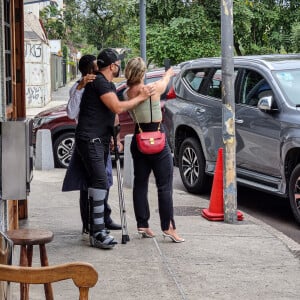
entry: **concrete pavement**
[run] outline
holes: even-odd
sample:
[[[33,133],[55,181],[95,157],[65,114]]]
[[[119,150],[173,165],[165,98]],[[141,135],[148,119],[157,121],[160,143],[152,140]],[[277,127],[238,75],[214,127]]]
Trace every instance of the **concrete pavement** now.
[[[79,210],[78,192],[60,192],[65,171],[61,168],[48,171],[35,171],[28,202],[29,212],[28,220],[22,221],[21,226],[48,229],[54,231],[54,240],[47,247],[49,263],[54,264],[73,261],[86,261],[92,263],[99,273],[99,282],[90,292],[90,299],[118,300],[145,299],[254,299],[299,299],[300,287],[297,280],[300,275],[299,253],[300,248],[298,244],[267,225],[245,214],[244,220],[232,225],[221,222],[210,222],[200,216],[200,209],[208,207],[208,201],[198,196],[188,194],[182,191],[174,190],[175,221],[179,232],[186,240],[183,244],[176,244],[163,238],[160,231],[155,184],[150,184],[149,195],[151,215],[150,223],[157,236],[152,239],[138,239],[132,204],[132,190],[124,188],[128,227],[130,240],[127,244],[118,244],[113,250],[103,250],[90,247],[87,239],[82,238]],[[77,299],[77,290],[70,281],[53,284],[55,299]],[[115,183],[111,190],[109,201],[113,209],[113,220],[120,221],[116,177],[114,177]],[[41,286],[30,286],[30,299],[43,299],[43,290]],[[111,233],[121,242],[121,231],[116,231]],[[34,253],[34,264],[38,265],[38,253]]]
[[[127,212],[127,219],[130,241],[126,244],[119,243],[113,250],[103,250],[90,247],[87,239],[81,236],[81,224],[79,210],[79,192],[61,192],[62,181],[65,173],[65,169],[54,169],[47,171],[39,171],[35,170],[28,202],[28,219],[20,222],[21,227],[45,228],[54,231],[54,240],[47,245],[49,264],[56,264],[80,260],[92,263],[99,273],[99,280],[95,287],[90,290],[90,299],[101,300],[162,299],[167,300],[196,299],[300,299],[300,286],[297,280],[300,276],[300,265],[299,261],[300,245],[268,225],[244,213],[244,220],[232,225],[221,222],[211,222],[201,217],[201,209],[208,207],[209,203],[206,199],[178,190],[174,190],[174,205],[175,219],[178,231],[186,241],[180,245],[163,239],[160,231],[156,190],[155,184],[149,183],[149,199],[151,215],[150,224],[157,236],[152,239],[140,239],[137,234],[132,202],[132,190],[124,187],[124,193]],[[69,281],[53,284],[55,299],[78,299],[78,289]],[[116,174],[114,174],[114,184],[111,190],[109,200],[113,210],[113,219],[120,223]],[[30,286],[30,299],[44,299],[42,286]],[[121,241],[121,231],[111,232],[120,243]],[[33,265],[38,265],[38,254],[35,248]],[[18,287],[14,285],[14,299],[18,299]],[[17,264],[18,253],[15,253],[14,258]]]

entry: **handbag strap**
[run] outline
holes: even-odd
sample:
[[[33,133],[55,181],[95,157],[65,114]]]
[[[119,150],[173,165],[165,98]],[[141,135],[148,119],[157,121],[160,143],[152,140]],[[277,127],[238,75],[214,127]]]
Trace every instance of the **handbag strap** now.
[[[133,112],[137,125],[138,123],[139,132],[141,133],[143,132],[140,126],[140,124],[136,116],[135,111],[133,108]],[[152,104],[151,95],[150,98],[150,108],[151,120],[151,124],[152,122]],[[159,122],[158,129],[159,132],[160,130],[160,128],[161,122]]]

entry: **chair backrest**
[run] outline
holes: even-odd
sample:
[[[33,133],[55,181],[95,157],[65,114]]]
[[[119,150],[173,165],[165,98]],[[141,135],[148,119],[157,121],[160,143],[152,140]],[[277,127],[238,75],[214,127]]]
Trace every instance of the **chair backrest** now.
[[[13,243],[1,230],[0,233],[0,264],[7,265],[11,265],[12,263]],[[10,299],[10,289],[9,282],[0,282],[0,300],[6,300]]]
[[[79,289],[79,300],[88,300],[89,288],[93,287],[97,282],[98,278],[98,274],[94,267],[91,264],[83,262],[71,262],[73,263],[68,263],[57,265],[42,267],[26,267],[16,266],[0,265],[0,281],[4,281],[21,283],[34,284],[38,284],[51,283],[68,279],[72,279],[74,283]]]

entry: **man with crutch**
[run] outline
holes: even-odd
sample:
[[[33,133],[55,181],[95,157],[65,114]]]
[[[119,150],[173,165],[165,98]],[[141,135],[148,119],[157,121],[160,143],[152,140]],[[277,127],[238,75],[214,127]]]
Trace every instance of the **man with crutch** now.
[[[88,195],[85,169],[76,151],[73,151],[71,159],[63,181],[62,191],[67,191],[80,190],[80,212],[83,226],[82,231],[83,234],[89,233],[89,210]],[[70,97],[67,106],[67,114],[70,119],[75,119],[77,123],[82,95],[85,87],[88,82],[92,82],[96,78],[95,72],[98,71],[97,60],[95,56],[91,55],[83,55],[79,61],[79,69],[82,75],[81,80],[78,80],[71,88],[69,93]],[[108,182],[107,191],[107,196],[104,203],[104,220],[106,229],[111,230],[121,230],[121,226],[113,221],[111,217],[111,213],[112,211],[108,201],[109,190],[113,183],[112,168],[111,158],[109,154],[108,156],[106,168]],[[123,147],[118,134],[117,138],[118,150]],[[115,116],[115,125],[119,124],[119,119],[117,113]]]

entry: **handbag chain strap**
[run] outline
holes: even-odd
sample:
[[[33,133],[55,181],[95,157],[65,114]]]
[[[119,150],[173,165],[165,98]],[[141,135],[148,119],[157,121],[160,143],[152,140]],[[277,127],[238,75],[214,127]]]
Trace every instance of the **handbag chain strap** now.
[[[135,111],[133,108],[133,112],[137,125],[138,123],[139,132],[141,133],[143,132],[140,126],[140,124],[136,116]],[[151,120],[151,124],[152,122],[152,106],[151,95],[150,98],[150,108]],[[158,129],[159,132],[160,130],[160,128],[161,122],[159,122]]]

